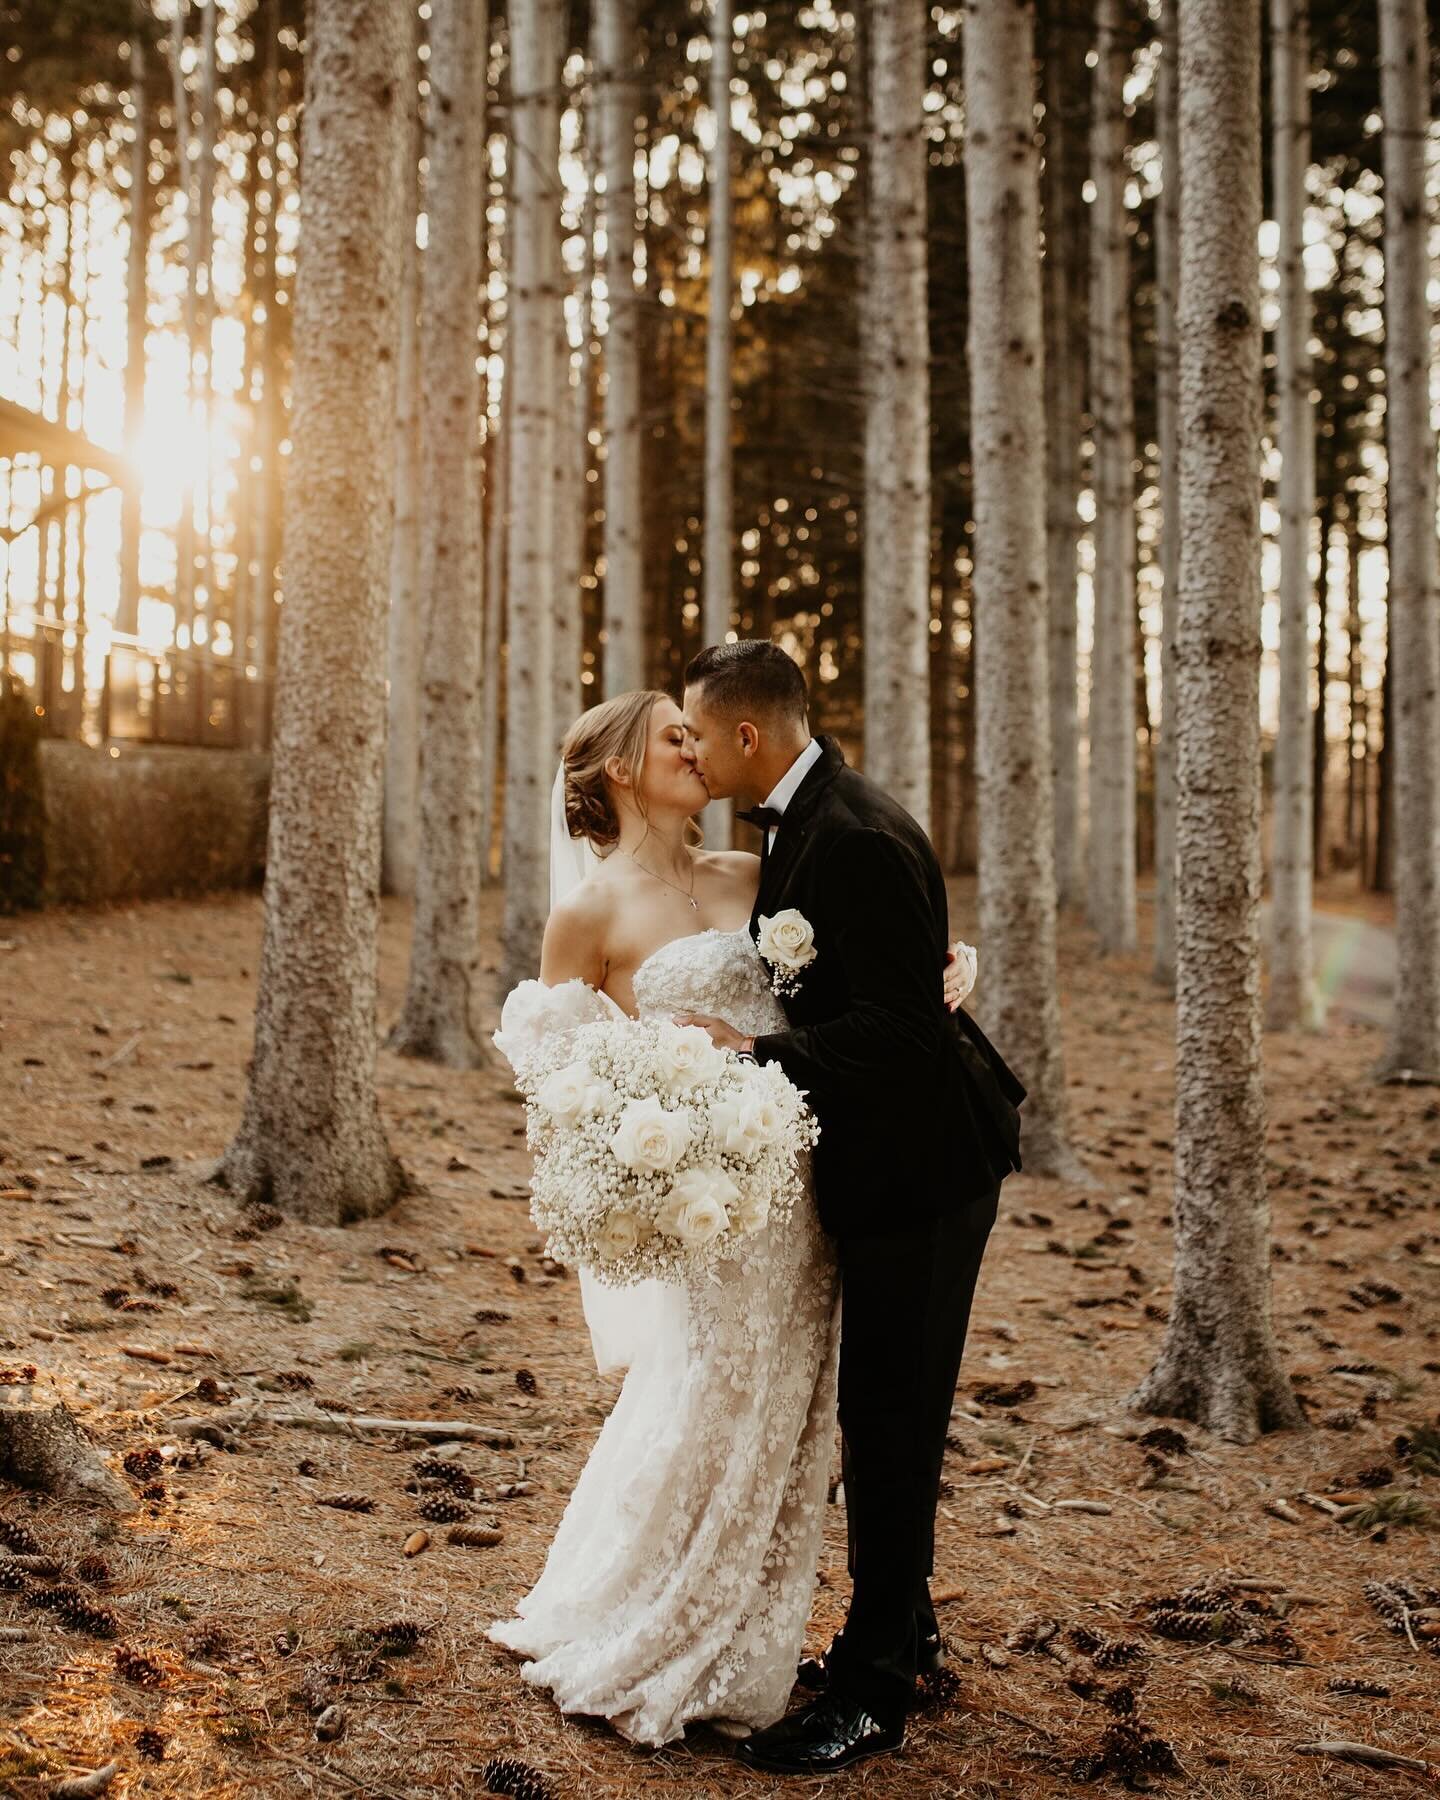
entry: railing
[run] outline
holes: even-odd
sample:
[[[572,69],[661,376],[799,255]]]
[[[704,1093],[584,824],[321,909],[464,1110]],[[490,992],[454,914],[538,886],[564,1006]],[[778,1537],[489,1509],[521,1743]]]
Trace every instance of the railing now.
[[[272,719],[272,683],[242,670],[235,659],[199,647],[156,650],[131,635],[111,631],[98,687],[93,680],[93,657],[86,655],[76,622],[31,613],[27,635],[10,634],[3,666],[18,674],[20,661],[30,660],[34,672],[28,684],[46,736],[95,742],[125,741],[236,748],[268,748]]]

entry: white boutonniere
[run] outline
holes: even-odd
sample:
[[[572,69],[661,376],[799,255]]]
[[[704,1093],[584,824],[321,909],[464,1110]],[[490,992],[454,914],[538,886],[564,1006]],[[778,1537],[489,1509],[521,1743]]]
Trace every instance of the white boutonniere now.
[[[817,957],[813,927],[798,909],[788,907],[772,917],[761,915],[757,944],[762,958],[770,965],[772,973],[771,988],[777,996],[792,995],[798,991],[800,975]]]

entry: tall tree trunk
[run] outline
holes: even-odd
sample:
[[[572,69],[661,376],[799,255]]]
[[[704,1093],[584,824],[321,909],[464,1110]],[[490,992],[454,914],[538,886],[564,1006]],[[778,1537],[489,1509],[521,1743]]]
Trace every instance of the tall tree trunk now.
[[[1158,1362],[1131,1402],[1140,1410],[1190,1418],[1235,1441],[1303,1421],[1278,1357],[1272,1327],[1259,995],[1260,793],[1259,755],[1261,347],[1258,236],[1260,224],[1260,0],[1186,0],[1179,60],[1182,183],[1180,201],[1180,402],[1181,604],[1176,646],[1178,909],[1174,1286],[1170,1315]]]
[[[1353,494],[1347,504],[1345,525],[1347,594],[1346,624],[1348,693],[1347,722],[1346,812],[1346,846],[1360,873],[1360,885],[1364,887],[1368,848],[1367,814],[1368,810],[1367,707],[1363,678],[1358,555],[1360,544],[1356,501]]]
[[[319,1223],[339,1223],[383,1211],[409,1184],[387,1144],[375,1089],[378,907],[384,723],[384,668],[390,516],[390,461],[403,207],[401,84],[410,77],[407,22],[392,0],[312,0],[307,41],[301,217],[303,272],[295,298],[295,406],[286,539],[286,598],[271,792],[265,915],[252,1057],[241,1125],[213,1177],[247,1201],[264,1201]]]
[[[869,23],[870,159],[866,239],[866,328],[872,343],[866,396],[865,533],[863,613],[865,770],[926,828],[930,825],[929,654],[931,603],[926,148],[924,102],[927,63],[925,13],[904,0],[875,0]]]
[[[1270,980],[1265,1019],[1269,1029],[1317,1028],[1322,1010],[1314,979],[1312,940],[1314,793],[1310,735],[1310,681],[1311,535],[1315,504],[1315,424],[1311,393],[1311,307],[1304,269],[1305,180],[1310,158],[1309,75],[1309,0],[1270,0],[1273,183],[1278,236],[1279,314],[1275,332],[1277,437],[1282,459],[1280,485],[1280,681],[1274,771]]]
[[[966,206],[970,293],[971,424],[975,519],[975,608],[979,621],[978,713],[979,897],[984,1012],[1028,1088],[1023,1131],[1026,1169],[1073,1179],[1082,1173],[1069,1141],[1057,982],[1053,801],[1048,760],[1035,751],[1046,739],[1048,705],[1043,330],[1039,247],[1039,162],[1034,130],[1033,0],[968,0],[963,20],[967,93]]]
[[[1312,861],[1317,877],[1327,872],[1326,837],[1326,783],[1328,755],[1327,713],[1329,641],[1329,562],[1336,507],[1333,487],[1322,501],[1318,520],[1320,561],[1317,593],[1319,623],[1316,661],[1318,674],[1316,703],[1308,718],[1310,728],[1312,769]]]
[[[276,366],[277,235],[279,212],[279,149],[281,133],[278,62],[279,6],[273,6],[267,21],[263,111],[268,143],[265,184],[266,227],[259,277],[259,295],[265,314],[256,349],[261,381],[255,421],[255,445],[261,469],[252,482],[250,499],[253,567],[248,615],[250,665],[255,671],[257,705],[248,733],[249,741],[260,746],[269,743],[273,705],[272,680],[276,545],[279,517],[278,449],[283,409]]]
[[[1393,749],[1397,977],[1395,1014],[1379,1074],[1440,1081],[1440,629],[1436,529],[1436,439],[1430,413],[1429,213],[1425,186],[1429,107],[1428,29],[1424,0],[1379,0],[1381,98],[1384,174],[1385,338],[1389,561],[1387,672],[1391,670],[1385,740]]]
[[[714,119],[715,141],[709,172],[710,203],[708,245],[709,287],[706,351],[704,566],[703,637],[708,644],[723,644],[731,628],[733,604],[733,325],[734,281],[733,277],[731,88],[733,55],[733,0],[712,0],[710,30],[710,109]],[[703,814],[707,845],[720,851],[733,844],[733,807],[729,801],[713,801]]]
[[[604,693],[609,697],[644,685],[642,424],[640,362],[640,300],[634,280],[636,230],[635,131],[638,44],[636,0],[594,0],[594,82],[599,120],[599,163],[605,182],[607,332],[605,337],[604,472]],[[535,0],[543,9],[551,0]]]
[[[192,568],[188,578],[192,645],[197,644],[195,589],[197,573],[203,588],[207,621],[202,635],[207,643],[213,638],[214,612],[211,427],[213,416],[213,225],[217,107],[217,41],[219,0],[205,0],[201,38],[199,113],[194,186],[196,205],[189,248],[193,253],[187,265],[189,321],[188,350],[192,395],[197,383],[197,354],[199,361],[201,431],[198,464],[202,487],[201,517],[204,526],[197,552],[193,542],[194,498],[191,494]],[[194,671],[197,721],[204,715],[205,666],[197,661]]]
[[[175,142],[175,179],[177,192],[185,197],[187,232],[184,242],[185,290],[182,313],[182,330],[185,342],[186,418],[188,423],[193,395],[194,281],[195,166],[191,108],[183,65],[190,0],[174,0],[170,40],[170,54]],[[182,476],[182,488],[176,529],[174,623],[176,636],[182,622],[188,626],[192,609],[194,570],[193,545],[193,473],[187,460]]]
[[[556,567],[552,624],[551,747],[557,758],[564,735],[581,710],[581,661],[583,646],[582,579],[588,509],[588,411],[583,362],[572,354],[564,297],[570,285],[562,254],[564,225],[557,188],[553,209],[554,352],[555,406],[553,429]],[[582,218],[594,236],[589,199],[594,190],[593,169],[587,167]],[[586,163],[583,105],[577,96],[575,103],[582,127],[574,154]],[[577,292],[577,314],[587,311],[587,296]],[[588,280],[589,256],[582,265],[580,286]],[[563,61],[563,48],[557,45],[557,58]]]
[[[1136,946],[1136,832],[1135,577],[1134,420],[1130,334],[1129,247],[1125,193],[1128,176],[1124,87],[1131,63],[1118,0],[1096,0],[1097,49],[1092,126],[1090,376],[1094,439],[1094,621],[1089,714],[1089,816],[1087,894],[1089,916],[1103,954],[1132,952]]]
[[[508,472],[510,433],[504,421],[509,411],[509,382],[502,391],[501,415],[486,443],[484,460],[489,535],[486,540],[486,604],[484,613],[483,646],[480,843],[482,887],[490,884],[495,835],[497,802],[500,797],[502,667],[505,655],[508,525]]]
[[[1074,324],[1081,279],[1076,253],[1081,244],[1080,158],[1076,154],[1077,131],[1066,110],[1074,106],[1074,89],[1084,78],[1084,43],[1072,5],[1052,0],[1044,15],[1044,108],[1045,150],[1042,190],[1045,249],[1043,272],[1045,400],[1046,421],[1047,575],[1049,602],[1049,725],[1054,812],[1054,863],[1059,905],[1074,906],[1082,893],[1076,640],[1084,361]]]
[[[481,745],[482,537],[480,510],[478,356],[485,123],[479,59],[488,40],[488,0],[431,0],[426,194],[428,233],[422,276],[423,387],[419,548],[421,710],[415,908],[407,993],[389,1042],[398,1050],[460,1068],[480,1067],[489,1059],[478,1021]]]
[[[401,91],[407,145],[407,201],[412,225],[402,244],[403,268],[399,298],[400,336],[394,429],[394,519],[391,548],[386,765],[382,868],[384,892],[410,897],[415,894],[418,839],[420,668],[419,570],[420,520],[420,380],[419,347],[420,258],[416,229],[422,205],[421,162],[424,146],[419,97],[419,56],[412,61],[412,78]],[[413,38],[418,39],[419,9],[406,5]]]
[[[514,161],[508,342],[510,520],[506,713],[505,878],[504,960],[507,986],[536,973],[548,902],[548,804],[554,768],[551,710],[551,650],[554,583],[554,417],[558,295],[550,286],[558,141],[557,107],[559,0],[536,0],[511,15],[511,70]],[[607,195],[607,224],[613,215]]]
[[[1161,48],[1156,77],[1156,126],[1162,161],[1162,188],[1156,204],[1156,405],[1160,460],[1162,609],[1161,654],[1161,726],[1154,752],[1155,878],[1153,975],[1166,989],[1174,989],[1176,949],[1175,748],[1176,744],[1174,646],[1178,620],[1180,552],[1177,316],[1179,269],[1178,217],[1180,181],[1177,74],[1180,24],[1180,0],[1162,0]]]
[[[131,109],[130,179],[128,203],[127,340],[125,391],[125,439],[132,470],[125,485],[122,503],[117,631],[136,634],[139,616],[142,485],[139,469],[139,449],[144,413],[148,293],[147,269],[149,229],[149,124],[146,87],[146,69],[150,15],[148,6],[133,0],[130,39],[130,85]]]
[[[1387,612],[1387,638],[1382,678],[1379,695],[1379,719],[1376,784],[1377,788],[1374,855],[1370,884],[1374,892],[1386,894],[1394,893],[1395,770],[1393,719],[1394,692],[1393,661],[1388,633],[1389,616]]]

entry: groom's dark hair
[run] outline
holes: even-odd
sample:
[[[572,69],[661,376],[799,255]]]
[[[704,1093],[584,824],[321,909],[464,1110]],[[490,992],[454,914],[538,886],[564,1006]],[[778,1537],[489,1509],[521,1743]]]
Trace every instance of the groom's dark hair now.
[[[685,686],[702,688],[706,707],[727,716],[754,711],[803,725],[808,716],[808,696],[805,678],[797,663],[778,645],[768,640],[744,640],[706,647],[691,660],[684,671]]]

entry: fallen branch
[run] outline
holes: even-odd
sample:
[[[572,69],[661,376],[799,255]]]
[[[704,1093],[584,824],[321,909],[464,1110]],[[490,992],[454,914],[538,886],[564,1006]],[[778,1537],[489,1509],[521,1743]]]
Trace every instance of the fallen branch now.
[[[119,1761],[112,1761],[86,1775],[62,1781],[50,1790],[51,1800],[85,1800],[103,1793],[119,1772],[120,1766]]]
[[[343,1434],[352,1431],[373,1431],[385,1433],[411,1434],[438,1441],[449,1440],[479,1442],[496,1449],[514,1449],[514,1440],[511,1434],[463,1421],[397,1419],[377,1416],[314,1412],[263,1412],[256,1416],[265,1423]]]
[[[1430,1773],[1431,1766],[1428,1762],[1373,1746],[1340,1740],[1324,1740],[1295,1745],[1298,1754],[1325,1756],[1378,1768],[1398,1768],[1423,1773]]]

